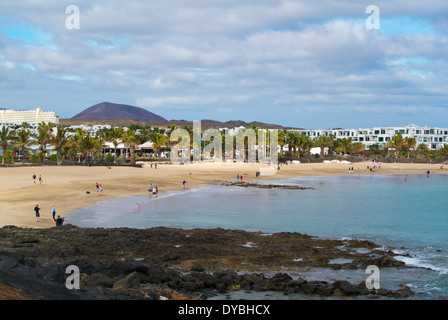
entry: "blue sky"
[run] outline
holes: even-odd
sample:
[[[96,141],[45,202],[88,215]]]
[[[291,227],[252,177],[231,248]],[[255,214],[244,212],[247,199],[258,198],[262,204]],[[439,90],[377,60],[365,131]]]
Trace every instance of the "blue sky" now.
[[[170,119],[200,120],[204,119],[258,121],[302,128],[351,128],[411,124],[447,127],[448,111],[448,3],[444,1],[362,1],[226,0],[117,1],[113,0],[79,1],[50,0],[41,2],[32,0],[14,1],[5,0],[0,3],[0,108],[33,109],[37,107],[57,112],[61,118],[69,118],[92,105],[105,101],[135,105]],[[371,30],[366,27],[366,7],[375,4],[380,10],[380,28]],[[66,29],[67,10],[68,5],[78,5],[80,12],[80,29]]]

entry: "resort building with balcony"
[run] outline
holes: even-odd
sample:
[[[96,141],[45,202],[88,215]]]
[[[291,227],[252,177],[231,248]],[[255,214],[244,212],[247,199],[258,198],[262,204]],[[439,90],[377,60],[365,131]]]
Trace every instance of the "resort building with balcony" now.
[[[18,111],[6,109],[7,110],[0,110],[0,127],[4,126],[13,127],[18,125],[22,125],[22,123],[27,123],[32,129],[36,129],[39,123],[43,122],[59,124],[59,118],[56,112],[44,111],[40,108],[36,108],[35,110],[30,110]]]
[[[381,146],[386,146],[388,141],[396,134],[401,133],[403,137],[416,138],[417,145],[426,144],[430,150],[436,150],[448,143],[448,128],[428,127],[422,127],[412,124],[402,127],[380,127],[352,129],[329,129],[297,130],[296,131],[313,139],[323,135],[331,135],[335,137],[335,139],[350,138],[353,143],[359,142],[365,145],[366,150],[368,150],[370,146],[377,144]]]

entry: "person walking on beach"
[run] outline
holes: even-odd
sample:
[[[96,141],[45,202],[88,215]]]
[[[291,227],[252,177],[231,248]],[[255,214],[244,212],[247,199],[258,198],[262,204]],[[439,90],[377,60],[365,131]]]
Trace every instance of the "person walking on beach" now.
[[[237,181],[239,181],[240,177],[238,173],[237,176]]]
[[[102,195],[103,193],[103,188],[101,184],[99,184],[99,195]]]
[[[187,183],[188,182],[184,181],[183,181],[182,185],[183,183],[183,188],[185,189],[187,185]]]
[[[55,214],[56,216],[56,210],[54,205],[53,204],[51,209],[53,220],[56,221]]]
[[[40,208],[37,203],[34,209],[36,218],[36,222],[39,222],[40,220]]]
[[[36,184],[36,176],[37,178],[36,174],[33,174],[32,179],[33,177],[33,183]]]
[[[149,185],[148,192],[152,193],[153,189],[152,183]]]
[[[39,176],[39,184],[42,184],[43,182],[42,176],[40,174]]]
[[[96,194],[98,197],[99,193],[99,185],[97,181],[96,186]]]

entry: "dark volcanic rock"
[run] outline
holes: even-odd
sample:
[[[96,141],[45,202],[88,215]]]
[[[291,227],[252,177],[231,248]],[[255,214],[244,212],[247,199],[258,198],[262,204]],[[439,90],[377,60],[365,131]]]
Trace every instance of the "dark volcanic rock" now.
[[[277,189],[296,190],[314,190],[314,188],[310,187],[304,187],[292,185],[288,185],[270,184],[264,184],[245,182],[227,182],[222,184],[222,185],[227,186],[234,186],[243,187],[250,188],[248,187],[267,189]]]
[[[406,267],[394,258],[393,252],[368,254],[356,252],[355,248],[366,248],[370,250],[379,247],[372,242],[351,240],[347,241],[321,239],[297,233],[284,232],[268,235],[257,232],[217,229],[199,229],[187,230],[164,228],[138,229],[121,228],[105,229],[82,228],[67,225],[56,228],[44,229],[24,229],[11,226],[0,228],[0,269],[6,282],[0,282],[0,296],[2,292],[16,292],[17,287],[24,294],[18,299],[51,299],[157,299],[161,297],[182,297],[175,292],[213,294],[237,290],[274,291],[290,294],[310,294],[325,297],[337,294],[345,296],[362,295],[376,297],[406,298],[414,293],[406,286],[393,291],[384,288],[377,290],[367,290],[364,284],[355,285],[345,281],[326,282],[292,278],[287,271],[301,267],[328,267],[328,261],[339,258],[355,260],[357,268],[364,268],[368,265],[377,263],[379,267]],[[65,288],[64,283],[68,275],[64,272],[69,265],[78,266],[80,273],[81,290],[71,291]],[[271,277],[266,276],[261,270],[282,271]],[[353,267],[352,263],[338,266],[347,270]],[[54,291],[43,294],[43,288]],[[246,243],[254,243],[247,248]],[[37,281],[34,285],[29,279]]]
[[[114,283],[112,279],[109,277],[101,273],[93,273],[93,274],[89,276],[86,284],[90,287],[106,287],[110,288],[112,287]]]
[[[4,271],[0,271],[0,300],[52,300],[78,300],[82,298],[78,293],[66,289],[64,285],[59,284],[49,281],[45,281],[34,278],[30,278],[25,276],[18,276],[16,273]]]
[[[132,272],[132,273],[114,283],[113,285],[113,289],[116,290],[123,290],[131,288],[138,288],[141,282],[142,276],[137,272]]]
[[[334,288],[339,290],[343,293],[347,295],[356,295],[360,294],[360,289],[356,286],[348,282],[348,281],[343,280],[341,281],[337,281],[333,284]]]
[[[149,271],[149,267],[141,263],[134,261],[126,261],[122,262],[118,262],[111,265],[110,275],[112,278],[122,274],[127,274],[135,272],[138,272],[143,274],[147,274]]]

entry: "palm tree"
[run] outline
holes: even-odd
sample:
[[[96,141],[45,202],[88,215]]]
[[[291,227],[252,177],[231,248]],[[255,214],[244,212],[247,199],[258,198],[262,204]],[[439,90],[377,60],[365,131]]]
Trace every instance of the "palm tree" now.
[[[133,164],[135,163],[134,153],[135,151],[135,147],[138,146],[138,142],[139,142],[135,134],[135,131],[131,130],[125,131],[122,137],[122,142],[125,144],[129,145],[130,153],[130,163]]]
[[[38,145],[39,145],[40,151],[40,160],[42,166],[44,163],[44,151],[46,148],[51,138],[53,128],[56,126],[54,123],[47,122],[41,122],[38,126],[37,131],[37,135],[34,136]]]
[[[102,146],[98,140],[94,137],[93,137],[88,134],[85,134],[80,141],[81,142],[79,145],[79,149],[84,160],[84,162],[90,158],[90,154],[95,151],[102,148]]]
[[[71,160],[71,161],[75,161],[78,152],[77,147],[77,145],[74,140],[74,137],[70,137],[72,138],[68,140],[67,144],[65,144],[61,151],[64,158],[67,158]]]
[[[446,144],[438,150],[439,155],[446,158],[447,156],[448,158],[448,144]]]
[[[11,142],[15,140],[14,134],[14,130],[10,130],[10,128],[4,125],[3,125],[1,130],[0,133],[0,145],[3,151],[2,161],[2,165],[6,164],[5,163],[5,160],[8,147],[10,146]]]
[[[357,142],[352,144],[351,143],[350,152],[350,153],[354,154],[358,154],[365,150],[365,146],[361,142]]]
[[[118,145],[121,141],[123,134],[124,130],[120,127],[115,127],[108,131],[107,138],[107,140],[111,142],[114,146],[114,152],[116,159],[117,157],[117,147]]]
[[[350,138],[343,138],[337,140],[337,145],[338,145],[336,149],[338,152],[342,152],[344,154],[349,154],[351,149],[352,139]]]
[[[61,165],[63,157],[62,151],[69,141],[68,130],[67,128],[60,125],[59,124],[56,128],[56,134],[50,139],[50,143],[54,146],[53,150],[57,152],[57,165]]]
[[[171,137],[171,134],[178,128],[175,125],[171,125],[168,130],[167,132],[167,136],[170,137]],[[173,141],[169,138],[168,137],[166,144],[167,142],[167,147],[171,150],[174,145],[175,145],[176,141]]]
[[[396,150],[395,151],[395,158],[398,158],[398,154],[400,149],[403,147],[404,141],[402,134],[400,132],[391,137],[391,138],[387,143],[388,148]]]
[[[161,148],[166,144],[167,140],[166,136],[160,132],[154,131],[150,134],[149,141],[153,142],[153,145],[156,151],[156,155],[159,156]]]
[[[102,149],[102,145],[99,140],[95,137],[90,136],[88,132],[82,129],[76,129],[75,134],[71,140],[68,144],[73,146],[76,150],[79,156],[78,161],[80,162],[82,158],[84,164],[89,158],[90,153],[96,150]],[[64,148],[65,150],[65,145]]]
[[[279,130],[278,133],[278,144],[280,148],[280,155],[284,154],[283,153],[283,147],[285,146],[287,137],[287,130]]]
[[[255,133],[256,140],[258,141],[258,130],[263,128],[261,128],[261,127],[255,124],[251,124],[250,128],[249,129],[253,130]],[[259,145],[262,143],[258,142]]]
[[[151,132],[152,131],[150,126],[145,126],[145,127],[141,129],[140,133],[142,141],[142,142],[146,142],[149,141],[149,137]]]
[[[32,143],[30,130],[27,129],[27,126],[22,125],[16,132],[16,139],[15,144],[20,148],[22,155],[22,161],[24,164],[25,160],[25,151]]]
[[[426,144],[422,143],[418,145],[416,149],[417,154],[420,158],[427,157],[427,154],[428,156],[430,150],[428,146]]]
[[[293,131],[286,131],[284,140],[285,144],[288,144],[288,151],[292,153],[294,148],[294,153],[297,153],[297,147],[298,138],[299,134],[297,132]]]
[[[302,152],[308,156],[313,145],[313,142],[310,136],[299,134],[298,137],[298,144],[301,151]]]
[[[78,162],[81,162],[82,152],[82,140],[87,134],[87,133],[84,129],[78,128],[75,129],[75,134],[72,136],[71,143],[70,143],[72,146],[75,151],[76,149],[75,158],[77,154],[78,156]]]
[[[193,126],[187,125],[180,128],[183,129],[187,131],[189,133],[190,137],[190,148],[192,149],[194,148],[193,131]]]
[[[333,141],[330,136],[322,135],[321,135],[314,139],[315,146],[320,147],[320,157],[323,157],[324,155],[324,150],[325,148],[329,148],[333,145]]]
[[[408,160],[410,156],[410,150],[415,148],[415,146],[417,142],[415,138],[410,137],[406,137],[404,140],[403,147],[407,152],[407,156]]]

